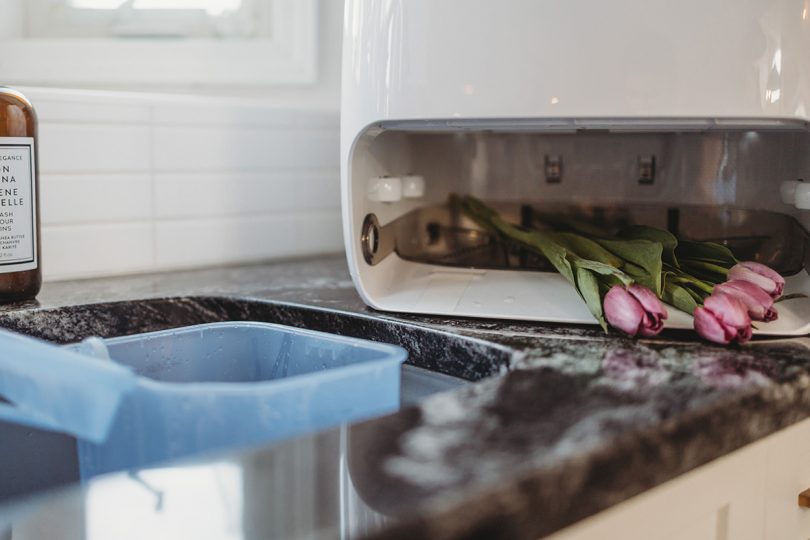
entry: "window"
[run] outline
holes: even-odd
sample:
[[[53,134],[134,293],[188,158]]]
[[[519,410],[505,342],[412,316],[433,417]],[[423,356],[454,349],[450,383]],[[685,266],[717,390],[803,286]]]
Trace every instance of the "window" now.
[[[317,39],[317,0],[4,0],[0,11],[0,40],[4,53],[0,58],[0,70],[5,80],[14,84],[61,84],[65,85],[181,87],[304,84],[315,82]]]
[[[268,22],[272,3],[250,0],[28,0],[26,5],[27,35],[34,38],[72,38],[83,37],[108,38],[112,37],[141,38],[164,38],[168,39],[191,38],[248,39],[268,35],[270,28]]]

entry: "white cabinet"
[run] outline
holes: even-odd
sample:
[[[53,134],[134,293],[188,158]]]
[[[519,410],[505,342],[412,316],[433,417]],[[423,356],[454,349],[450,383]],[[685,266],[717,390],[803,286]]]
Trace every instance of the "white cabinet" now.
[[[810,510],[798,507],[798,494],[810,487],[810,420],[806,420],[692,471],[550,536],[550,540],[806,540],[810,537]]]
[[[810,487],[810,421],[804,421],[769,438],[773,440],[768,449],[767,474],[765,492],[766,535],[768,539],[807,540],[810,536],[810,510],[798,507],[798,494]]]

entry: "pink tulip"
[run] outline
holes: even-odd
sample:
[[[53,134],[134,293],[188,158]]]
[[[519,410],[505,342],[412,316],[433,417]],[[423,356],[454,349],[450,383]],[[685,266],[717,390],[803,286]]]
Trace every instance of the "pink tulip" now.
[[[706,298],[703,305],[696,308],[694,312],[694,327],[698,334],[705,339],[716,343],[727,344],[733,342],[744,343],[751,339],[752,333],[751,320],[743,303],[739,300],[722,292],[717,292]]]
[[[667,318],[667,312],[665,307],[651,290],[639,285],[633,284],[626,289],[619,285],[614,285],[605,296],[603,305],[605,316],[609,324],[631,336],[638,334],[648,337],[658,334],[663,328],[663,320]]]
[[[748,281],[758,286],[770,295],[774,299],[779,298],[783,293],[785,282],[784,278],[776,272],[767,266],[756,262],[747,261],[739,263],[730,269],[727,276],[729,280],[739,280]]]
[[[757,321],[763,321],[768,322],[777,319],[778,314],[774,307],[774,300],[771,296],[758,286],[749,281],[739,280],[731,280],[714,287],[713,292],[717,293],[719,292],[724,293],[735,298],[744,304],[751,319]]]

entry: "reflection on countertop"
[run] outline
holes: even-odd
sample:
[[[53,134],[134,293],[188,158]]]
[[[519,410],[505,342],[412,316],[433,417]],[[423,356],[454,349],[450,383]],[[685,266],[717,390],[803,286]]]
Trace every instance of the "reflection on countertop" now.
[[[0,315],[0,325],[62,342],[93,333],[110,335],[175,324],[182,320],[270,320],[393,341],[409,349],[417,365],[478,382],[460,389],[435,395],[393,415],[243,453],[103,478],[82,488],[67,488],[30,504],[4,507],[0,521],[10,526],[13,538],[360,538],[537,538],[602,510],[810,415],[810,339],[756,340],[742,348],[722,348],[694,341],[689,333],[669,332],[655,339],[634,341],[587,327],[390,314],[371,311],[357,297],[341,256],[247,266],[53,284],[45,286],[37,305],[7,307]],[[134,299],[153,299],[135,304],[115,303]]]

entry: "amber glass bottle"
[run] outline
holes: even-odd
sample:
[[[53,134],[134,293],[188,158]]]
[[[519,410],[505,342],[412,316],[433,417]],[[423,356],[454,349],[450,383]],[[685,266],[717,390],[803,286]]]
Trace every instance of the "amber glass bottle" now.
[[[33,106],[21,93],[0,86],[0,302],[9,302],[29,299],[36,296],[41,286],[39,203],[38,195],[37,130],[37,120]]]

